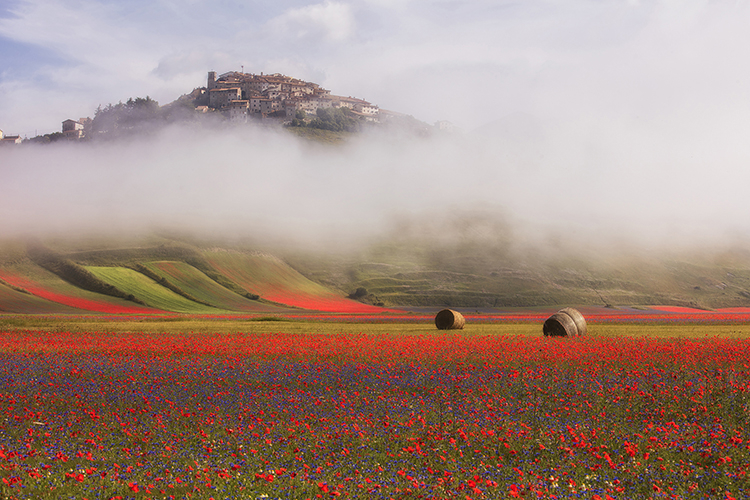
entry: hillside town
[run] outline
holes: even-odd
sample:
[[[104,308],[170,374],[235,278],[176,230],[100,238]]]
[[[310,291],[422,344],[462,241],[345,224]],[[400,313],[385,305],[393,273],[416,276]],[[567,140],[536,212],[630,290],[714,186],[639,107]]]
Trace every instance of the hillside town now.
[[[286,125],[304,126],[320,115],[319,110],[344,111],[348,119],[358,122],[378,123],[403,114],[382,110],[377,106],[363,99],[347,96],[335,95],[317,84],[281,74],[246,73],[242,71],[230,71],[217,76],[215,71],[208,71],[206,86],[197,88],[166,106],[160,106],[150,98],[130,100],[125,105],[144,104],[163,110],[177,105],[193,114],[211,114],[233,123],[246,123],[253,120],[273,121]],[[24,142],[52,142],[60,140],[72,140],[90,139],[107,131],[96,125],[97,119],[117,106],[109,105],[104,109],[100,106],[94,118],[64,119],[60,131],[29,139],[14,135],[4,135],[0,129],[0,146],[20,144]],[[434,126],[439,129],[445,129],[447,122],[439,122]]]
[[[300,111],[314,115],[318,109],[347,108],[354,115],[365,120],[375,122],[379,120],[380,111],[378,107],[362,99],[333,95],[327,90],[314,83],[304,81],[277,73],[269,75],[238,72],[228,72],[217,77],[215,72],[211,71],[208,75],[206,90],[208,97],[208,103],[202,111],[215,110],[226,112],[230,120],[236,122],[245,122],[254,116],[283,118],[291,120],[298,116]]]

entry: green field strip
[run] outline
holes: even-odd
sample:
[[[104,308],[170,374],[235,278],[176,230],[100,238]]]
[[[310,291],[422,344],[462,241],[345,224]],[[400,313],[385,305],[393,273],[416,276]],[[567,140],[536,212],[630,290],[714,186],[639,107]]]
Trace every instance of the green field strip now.
[[[82,310],[47,300],[33,295],[15,290],[10,287],[0,283],[0,312],[5,313],[32,314],[80,314]]]
[[[209,303],[222,309],[245,312],[281,312],[285,309],[251,300],[237,294],[218,284],[196,268],[183,262],[169,261],[153,262],[142,264],[156,274],[163,277],[187,293],[198,299]]]
[[[165,288],[146,276],[131,269],[120,267],[102,267],[92,266],[86,268],[99,278],[130,294],[132,294],[152,307],[168,311],[184,313],[205,314],[215,314],[227,311],[207,306],[187,299],[170,290]]]

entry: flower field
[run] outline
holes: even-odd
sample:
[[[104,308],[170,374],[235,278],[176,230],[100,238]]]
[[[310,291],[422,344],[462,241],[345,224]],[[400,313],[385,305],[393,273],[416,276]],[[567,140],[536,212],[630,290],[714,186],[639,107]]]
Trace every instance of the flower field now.
[[[494,334],[488,329],[447,334],[389,323],[373,335],[365,324],[344,328],[337,324],[304,323],[310,333],[296,333],[282,324],[265,325],[263,331],[200,334],[83,332],[15,329],[0,333],[0,498],[207,498],[394,498],[470,499],[487,498],[747,498],[750,437],[746,429],[750,406],[750,340],[718,338],[654,338],[647,335],[615,337],[547,338],[541,336]]]

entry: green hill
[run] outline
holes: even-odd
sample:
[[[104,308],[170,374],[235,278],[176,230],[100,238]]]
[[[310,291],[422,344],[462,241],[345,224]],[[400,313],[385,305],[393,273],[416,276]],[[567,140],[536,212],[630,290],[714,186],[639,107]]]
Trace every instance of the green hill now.
[[[12,287],[9,292],[3,294],[4,298],[0,304],[0,311],[17,313],[70,312],[80,313],[84,311],[108,313],[123,313],[138,314],[159,312],[153,308],[127,300],[86,290],[70,283],[54,273],[43,268],[27,259],[22,259],[11,263],[0,266],[0,278],[6,288]]]
[[[152,279],[132,269],[121,267],[96,267],[92,266],[86,268],[100,279],[136,297],[148,305],[161,310],[184,313],[205,314],[214,314],[225,311],[190,300],[159,284]]]
[[[13,246],[13,251],[0,252],[0,306],[0,311],[19,313],[73,313],[82,311],[112,313],[152,313],[161,311],[192,314],[271,313],[288,312],[290,308],[332,312],[375,313],[383,310],[348,298],[306,278],[279,259],[270,256],[235,250],[205,250],[186,244],[165,244],[154,246],[86,249],[68,241],[57,241],[52,244],[33,241],[24,252]]]
[[[211,250],[202,253],[206,260],[218,271],[246,289],[269,301],[309,310],[333,312],[364,313],[382,312],[380,308],[348,299],[307,278],[278,258],[267,254],[224,250]]]
[[[385,307],[461,307],[481,309],[573,305],[673,305],[707,309],[750,306],[750,252],[738,248],[730,251],[664,255],[575,253],[569,252],[520,252],[500,246],[486,246],[465,243],[437,245],[406,239],[373,245],[354,254],[316,254],[308,252],[263,253],[239,247],[227,247],[211,242],[191,243],[178,239],[152,238],[140,247],[138,241],[108,242],[70,241],[36,242],[28,248],[16,242],[0,242],[0,312],[62,314],[87,312],[142,314],[162,311],[193,314],[270,313],[297,310],[351,313],[378,313]]]
[[[70,314],[79,313],[82,311],[76,308],[41,298],[32,294],[22,292],[12,287],[0,282],[0,312],[27,314]]]
[[[187,293],[201,301],[208,303],[218,308],[235,311],[250,312],[279,312],[285,310],[276,306],[249,299],[220,285],[192,266],[183,262],[175,261],[159,261],[142,264],[156,274],[165,278]]]
[[[740,249],[708,252],[636,253],[595,253],[521,251],[467,242],[440,245],[405,239],[372,246],[354,255],[316,255],[298,252],[287,256],[285,260],[307,277],[328,287],[359,294],[361,300],[388,306],[494,308],[553,306],[568,304],[610,306],[663,304],[707,309],[750,306],[750,252]]]

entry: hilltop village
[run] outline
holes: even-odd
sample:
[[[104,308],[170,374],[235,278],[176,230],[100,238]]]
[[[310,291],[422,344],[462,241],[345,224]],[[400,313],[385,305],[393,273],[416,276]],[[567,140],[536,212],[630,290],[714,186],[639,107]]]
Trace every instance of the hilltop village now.
[[[97,108],[94,118],[66,119],[61,123],[61,131],[29,139],[14,135],[4,135],[0,129],[0,145],[16,145],[24,143],[47,143],[62,140],[88,140],[151,131],[162,125],[179,121],[214,118],[234,124],[246,123],[257,120],[289,126],[305,126],[335,130],[353,130],[365,123],[382,123],[397,119],[409,120],[413,128],[433,128],[417,120],[399,113],[383,110],[366,100],[348,96],[335,95],[317,84],[281,74],[256,74],[232,71],[217,76],[216,71],[209,71],[207,77],[206,86],[197,88],[163,107],[149,97],[132,99],[124,103]],[[434,129],[451,128],[448,122],[436,122]]]
[[[208,102],[205,108],[197,107],[204,111],[213,110],[225,111],[231,121],[245,122],[252,116],[285,118],[290,121],[299,116],[301,110],[306,114],[315,114],[318,109],[345,108],[358,117],[368,121],[379,121],[380,109],[364,99],[332,95],[330,91],[315,84],[279,74],[266,75],[262,73],[258,75],[238,72],[228,72],[217,77],[215,72],[211,71],[208,75],[206,90]]]

